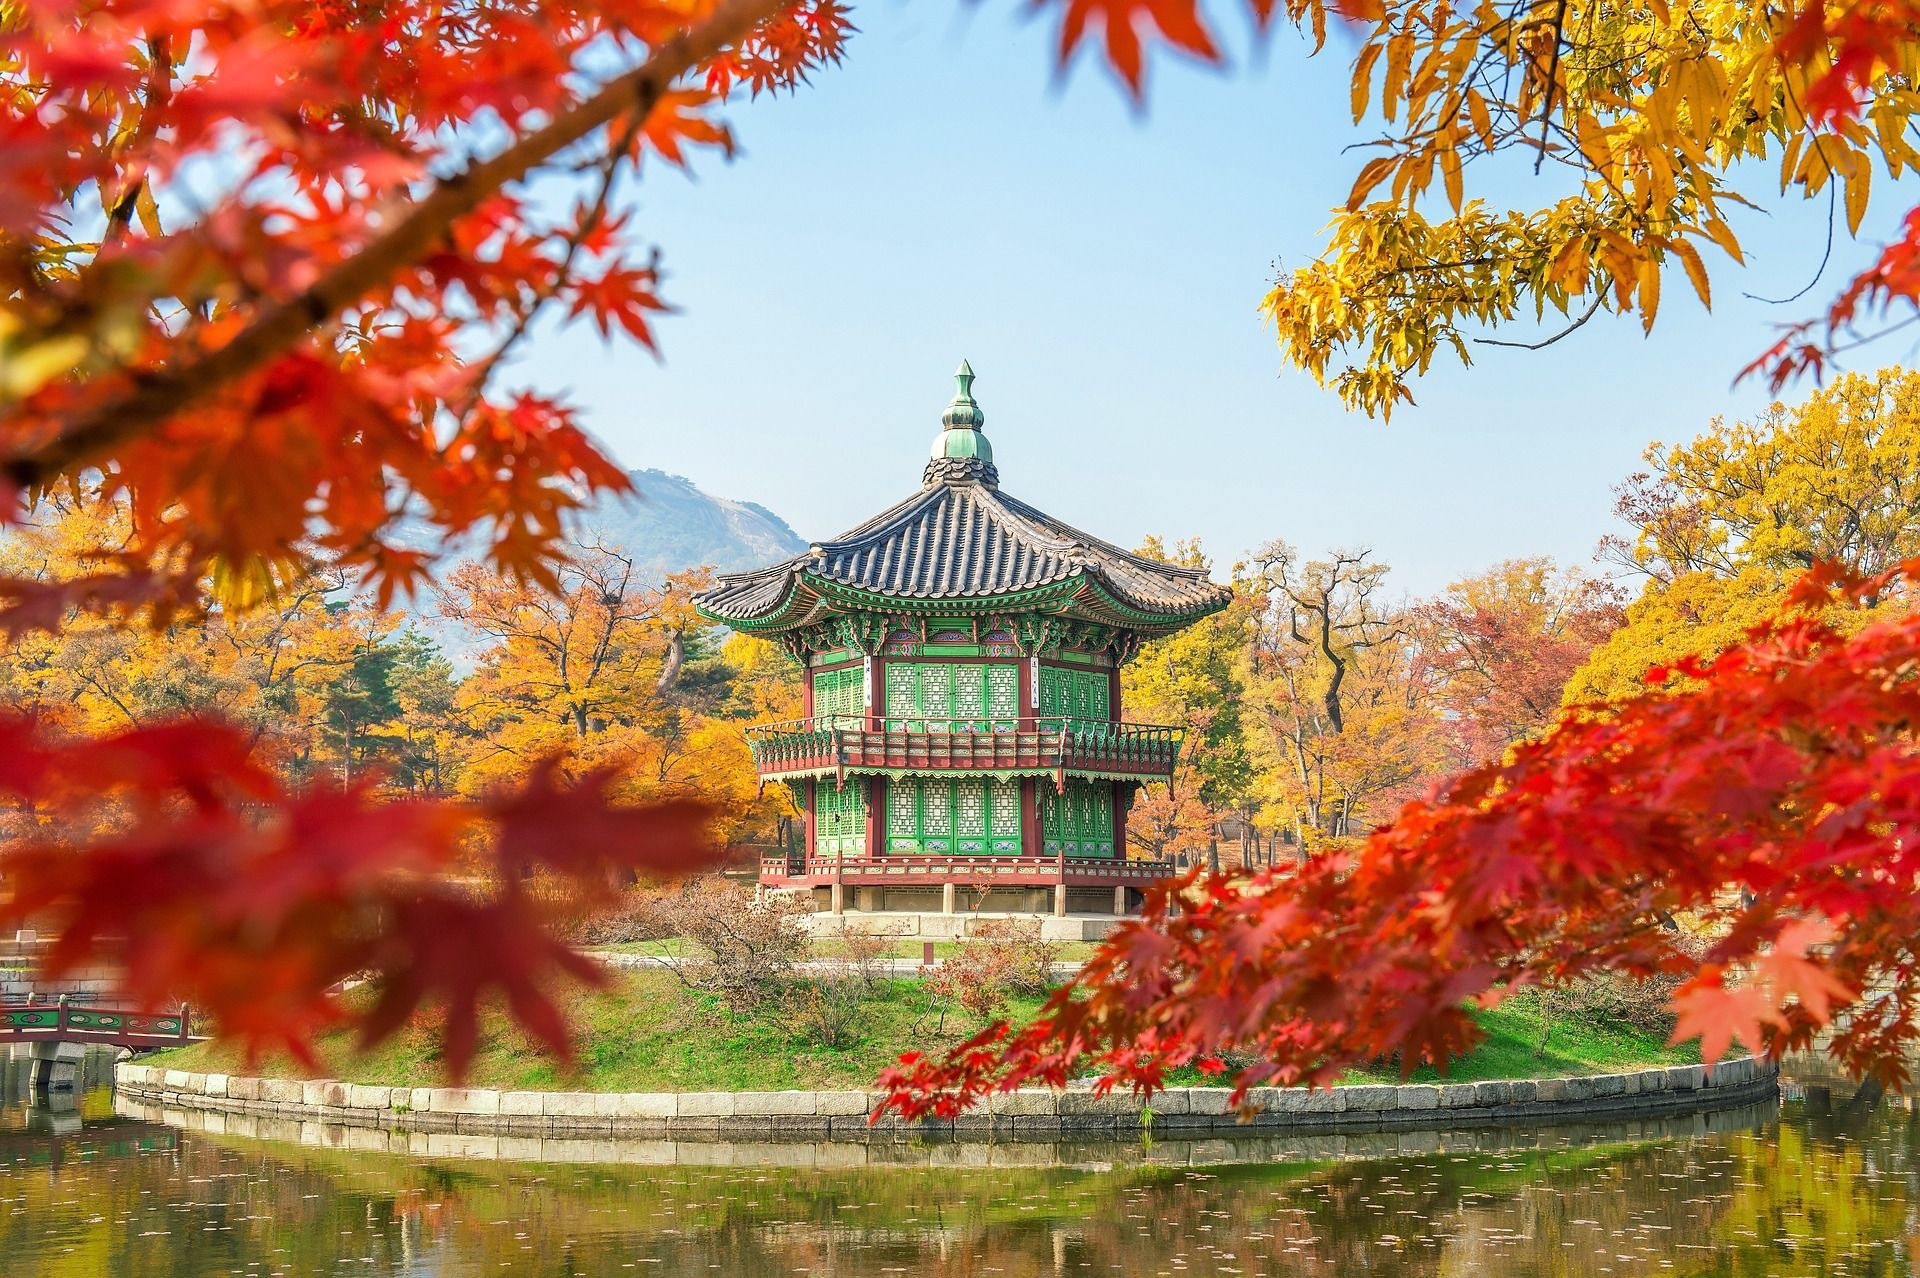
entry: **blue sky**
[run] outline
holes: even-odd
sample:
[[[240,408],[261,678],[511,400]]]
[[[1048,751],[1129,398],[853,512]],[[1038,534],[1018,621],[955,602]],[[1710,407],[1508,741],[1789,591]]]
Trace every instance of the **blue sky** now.
[[[1746,414],[1765,404],[1763,387],[1730,383],[1780,321],[1814,313],[1894,223],[1901,206],[1883,198],[1859,245],[1841,244],[1826,278],[1796,306],[1744,302],[1739,293],[1790,294],[1812,277],[1825,235],[1825,197],[1740,218],[1750,269],[1711,259],[1716,307],[1709,317],[1675,274],[1651,341],[1634,320],[1601,318],[1545,352],[1484,350],[1471,370],[1439,364],[1389,425],[1352,414],[1283,361],[1256,308],[1277,264],[1309,261],[1360,160],[1344,154],[1347,51],[1337,33],[1317,58],[1289,31],[1223,74],[1158,60],[1145,112],[1137,112],[1091,62],[1057,78],[1051,68],[1052,31],[1003,4],[864,5],[846,63],[797,95],[733,109],[741,156],[697,160],[692,181],[662,167],[645,175],[631,231],[661,245],[677,315],[659,326],[665,361],[579,325],[539,333],[521,370],[527,382],[570,393],[590,427],[626,465],[681,472],[712,493],[763,502],[810,539],[831,536],[912,491],[960,357],[971,359],[1005,489],[1123,545],[1150,533],[1202,537],[1220,566],[1276,536],[1306,548],[1371,545],[1407,591],[1427,592],[1503,558],[1542,553],[1585,565],[1611,522],[1611,486],[1634,468],[1648,441],[1690,438],[1717,413]],[[1513,174],[1481,194],[1534,206],[1552,198],[1548,179]],[[1889,346],[1863,355],[1891,363],[1909,352]]]

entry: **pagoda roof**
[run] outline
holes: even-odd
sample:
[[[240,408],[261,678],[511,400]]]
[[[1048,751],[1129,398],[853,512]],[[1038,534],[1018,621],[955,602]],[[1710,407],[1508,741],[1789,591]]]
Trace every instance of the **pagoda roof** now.
[[[946,432],[937,440],[918,492],[856,527],[791,559],[754,571],[721,575],[695,602],[704,614],[742,629],[763,633],[796,629],[838,611],[895,607],[922,613],[950,601],[957,613],[979,612],[982,607],[1033,608],[1144,632],[1170,632],[1226,605],[1231,591],[1209,580],[1204,570],[1144,558],[1088,534],[998,490],[998,475],[983,440],[957,447],[945,437],[956,434],[950,407]],[[972,372],[963,365],[962,393],[972,413],[961,413],[962,429],[977,435],[982,416],[965,391]]]

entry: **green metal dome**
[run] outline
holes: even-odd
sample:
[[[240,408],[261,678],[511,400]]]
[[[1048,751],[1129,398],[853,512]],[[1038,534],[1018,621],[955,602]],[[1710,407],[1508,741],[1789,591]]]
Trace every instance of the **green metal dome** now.
[[[976,460],[984,464],[991,464],[993,456],[991,445],[982,431],[985,419],[984,412],[971,395],[971,385],[975,375],[964,358],[955,375],[958,390],[942,416],[943,430],[934,439],[930,452],[932,459]]]

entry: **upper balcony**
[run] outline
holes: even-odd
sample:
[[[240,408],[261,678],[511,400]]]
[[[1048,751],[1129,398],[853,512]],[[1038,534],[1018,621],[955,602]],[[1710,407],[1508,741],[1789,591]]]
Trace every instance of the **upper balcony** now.
[[[776,779],[856,773],[986,772],[1150,781],[1171,777],[1183,741],[1185,728],[1040,716],[1024,727],[1015,720],[899,718],[871,721],[864,716],[843,715],[756,725],[746,730],[759,776]]]

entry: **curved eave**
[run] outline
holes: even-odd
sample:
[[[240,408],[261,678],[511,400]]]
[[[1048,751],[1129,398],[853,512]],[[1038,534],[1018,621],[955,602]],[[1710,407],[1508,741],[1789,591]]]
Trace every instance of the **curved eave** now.
[[[804,628],[839,612],[862,611],[902,615],[1043,612],[1096,622],[1139,633],[1169,634],[1225,607],[1232,597],[1226,587],[1215,587],[1208,597],[1190,606],[1153,611],[1121,598],[1098,574],[1078,569],[1057,580],[1019,591],[985,595],[893,596],[865,590],[804,570],[791,574],[787,588],[777,604],[755,616],[737,617],[696,600],[696,610],[705,617],[744,632],[764,635]]]

